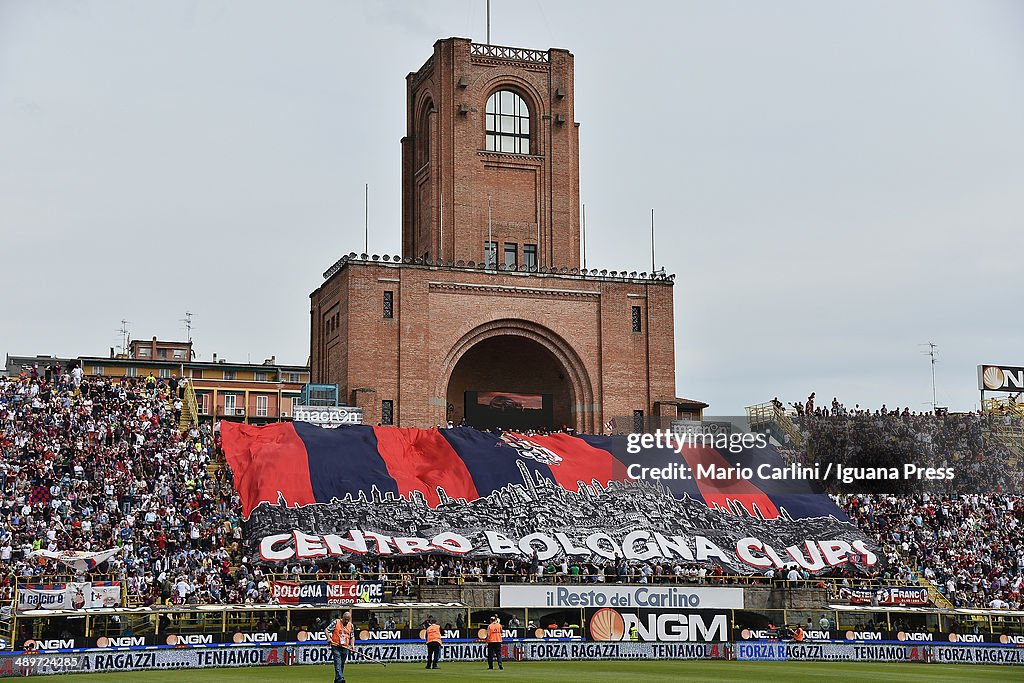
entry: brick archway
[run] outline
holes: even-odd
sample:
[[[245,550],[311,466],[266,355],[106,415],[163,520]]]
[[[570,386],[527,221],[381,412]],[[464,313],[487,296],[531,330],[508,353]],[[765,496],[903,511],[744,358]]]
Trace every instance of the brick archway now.
[[[595,402],[592,384],[584,364],[576,352],[563,338],[544,326],[524,320],[504,319],[487,322],[473,329],[458,340],[445,356],[440,366],[434,393],[437,421],[442,424],[447,418],[447,398],[449,386],[459,362],[483,342],[503,337],[518,337],[532,341],[549,353],[563,370],[568,381],[572,396],[570,409],[574,422],[573,427],[579,432],[594,433],[596,418],[594,408]]]

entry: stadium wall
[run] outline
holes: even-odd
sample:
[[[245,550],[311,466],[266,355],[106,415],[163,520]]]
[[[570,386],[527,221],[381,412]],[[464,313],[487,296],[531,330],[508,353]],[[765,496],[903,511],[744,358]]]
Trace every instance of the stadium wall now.
[[[743,585],[745,608],[754,610],[769,609],[817,610],[825,609],[828,602],[828,593],[826,589],[812,586],[803,586],[792,588],[780,585]],[[499,607],[500,585],[464,585],[458,586],[438,586],[420,585],[419,590],[419,597],[423,602],[440,603],[458,603],[483,607]]]
[[[365,424],[382,423],[382,401],[392,401],[394,426],[427,426],[461,420],[461,398],[448,396],[454,369],[487,341],[499,337],[533,342],[538,354],[548,354],[561,368],[550,380],[572,394],[571,413],[562,420],[582,433],[600,433],[607,418],[633,415],[635,410],[651,417],[664,405],[675,409],[673,283],[670,278],[611,277],[484,270],[478,268],[348,259],[311,296],[311,367],[314,382],[338,384],[341,399],[363,409]],[[487,373],[469,368],[479,390],[518,391],[516,386],[494,386]],[[632,327],[632,307],[640,309],[639,332]],[[392,304],[384,316],[384,293],[391,292]],[[554,387],[543,392],[558,394]]]

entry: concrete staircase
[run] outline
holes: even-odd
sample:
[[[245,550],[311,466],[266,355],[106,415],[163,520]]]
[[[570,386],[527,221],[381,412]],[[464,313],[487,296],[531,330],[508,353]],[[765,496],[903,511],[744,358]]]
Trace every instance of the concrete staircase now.
[[[935,584],[925,577],[921,576],[918,580],[919,585],[926,588],[932,602],[936,607],[952,609],[955,607],[948,598],[935,586]]]
[[[199,412],[197,398],[191,381],[187,382],[182,402],[182,410],[178,427],[180,432],[184,432],[194,425],[199,425]]]

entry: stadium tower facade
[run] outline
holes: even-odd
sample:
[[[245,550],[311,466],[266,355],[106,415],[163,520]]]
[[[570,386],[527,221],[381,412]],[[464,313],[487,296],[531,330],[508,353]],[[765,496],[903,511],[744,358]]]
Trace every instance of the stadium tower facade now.
[[[407,79],[407,135],[403,138],[402,257],[348,254],[324,273],[325,281],[311,296],[311,369],[313,382],[338,384],[342,399],[363,409],[365,423],[415,426],[467,422],[479,427],[569,426],[587,433],[601,432],[610,419],[698,417],[705,404],[675,396],[673,277],[664,274],[587,270],[580,265],[579,124],[575,122],[572,54],[559,48],[543,51],[476,44],[463,38],[436,41],[432,56]]]

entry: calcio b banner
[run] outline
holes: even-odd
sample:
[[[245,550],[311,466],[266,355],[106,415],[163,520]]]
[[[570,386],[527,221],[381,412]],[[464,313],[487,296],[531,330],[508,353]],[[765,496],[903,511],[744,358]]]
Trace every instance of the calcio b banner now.
[[[625,437],[501,434],[465,428],[427,430],[356,425],[327,429],[304,423],[280,423],[260,427],[221,422],[222,443],[242,505],[248,537],[257,559],[270,563],[329,557],[442,555],[529,559],[535,550],[540,561],[601,562],[624,560],[721,565],[725,574],[756,573],[796,566],[817,572],[848,563],[852,557],[868,567],[885,561],[880,549],[857,530],[827,496],[801,481],[714,481],[686,476],[685,471],[766,462],[782,468],[782,459],[770,445],[733,452],[706,447],[628,449]],[[685,475],[659,481],[632,478],[639,465],[649,469],[675,468]]]

